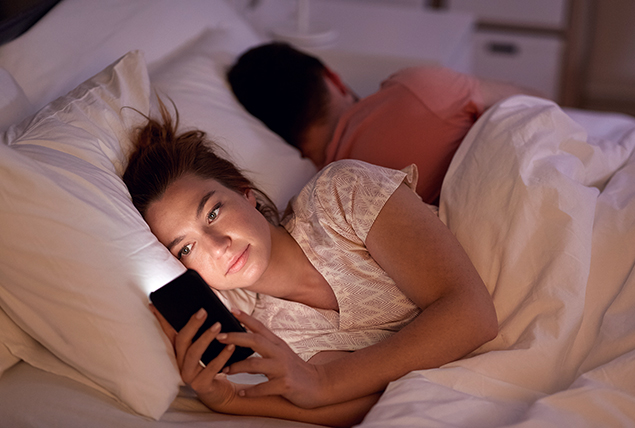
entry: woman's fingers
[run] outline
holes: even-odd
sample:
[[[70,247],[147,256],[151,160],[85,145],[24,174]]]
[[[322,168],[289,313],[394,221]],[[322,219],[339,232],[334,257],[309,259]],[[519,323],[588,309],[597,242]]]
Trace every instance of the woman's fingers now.
[[[179,365],[181,368],[181,375],[184,381],[189,384],[197,377],[204,367],[200,363],[201,357],[209,345],[220,331],[220,323],[216,323],[208,329],[193,343],[188,347],[185,353],[182,357]]]
[[[221,351],[217,357],[209,362],[203,370],[201,365],[199,364],[200,369],[195,377],[188,384],[199,394],[212,392],[213,388],[213,381],[225,364],[229,359],[234,351],[235,347],[234,345],[228,345]]]
[[[283,368],[276,359],[264,358],[252,357],[254,358],[247,358],[241,361],[235,362],[223,370],[224,373],[229,374],[245,373],[256,374],[263,374],[269,378],[278,376]]]
[[[231,343],[238,346],[249,347],[263,356],[262,352],[266,352],[275,346],[267,339],[258,334],[230,332],[231,333],[222,333],[218,335],[218,341],[227,344]]]
[[[241,397],[252,398],[267,396],[272,395],[279,395],[284,396],[284,394],[287,390],[284,384],[282,379],[275,379],[269,381],[251,386],[241,389],[238,393]]]
[[[173,345],[174,345],[175,340],[177,333],[176,331],[162,315],[154,305],[150,303],[149,307],[150,309],[157,319],[162,329]]]
[[[235,317],[251,331],[254,333],[260,334],[275,344],[284,343],[281,339],[272,332],[262,323],[251,316],[239,310],[235,309],[231,311]]]
[[[219,354],[205,366],[200,362],[202,356],[210,344],[219,335],[221,328],[220,323],[216,323],[202,333],[200,337],[193,343],[192,340],[208,316],[203,308],[192,316],[186,325],[178,332],[171,326],[154,306],[150,305],[151,310],[159,321],[161,327],[172,343],[174,347],[177,361],[183,381],[199,394],[217,394],[215,388],[222,384],[216,378],[235,350],[235,344],[228,344]]]
[[[187,350],[182,360],[181,369],[181,374],[184,381],[189,384],[198,392],[207,391],[207,387],[211,386],[211,383],[216,375],[220,372],[235,350],[235,345],[229,344],[223,348],[217,357],[212,360],[204,367],[201,363],[201,357],[211,342],[216,338],[220,331],[221,327],[220,323],[216,323],[203,333]]]
[[[177,334],[174,342],[174,346],[179,367],[182,367],[185,356],[192,343],[192,340],[204,322],[207,316],[207,312],[202,308],[192,316],[188,322]]]
[[[259,321],[252,317],[240,311],[234,310],[233,313],[239,321],[247,327],[250,332],[248,333],[237,332],[223,333],[218,336],[219,342],[227,344],[231,343],[237,346],[250,348],[259,354],[264,357],[273,357],[282,350],[285,352],[293,352],[284,341],[272,332]]]

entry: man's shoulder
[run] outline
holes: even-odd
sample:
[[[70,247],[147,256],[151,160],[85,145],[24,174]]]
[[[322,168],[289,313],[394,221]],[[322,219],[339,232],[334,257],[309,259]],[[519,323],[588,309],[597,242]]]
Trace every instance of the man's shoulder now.
[[[394,73],[386,79],[382,85],[387,85],[391,83],[400,83],[407,86],[414,85],[418,87],[435,87],[453,85],[466,81],[472,81],[473,77],[467,74],[461,73],[452,69],[438,65],[424,65],[405,68]]]
[[[398,86],[404,88],[430,110],[445,117],[447,112],[455,113],[466,108],[471,112],[470,106],[473,101],[480,103],[481,98],[479,80],[474,76],[456,71],[446,67],[430,65],[426,66],[412,67],[400,70],[392,75],[382,85],[382,90],[389,91],[391,87]]]

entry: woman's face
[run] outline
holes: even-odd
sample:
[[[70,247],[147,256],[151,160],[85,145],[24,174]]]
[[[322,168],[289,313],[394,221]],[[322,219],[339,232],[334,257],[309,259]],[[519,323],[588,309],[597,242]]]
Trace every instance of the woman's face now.
[[[180,178],[170,185],[161,199],[151,204],[146,215],[146,219],[152,231],[162,243],[187,267],[195,270],[214,288],[221,290],[250,287],[255,284],[268,267],[271,256],[271,235],[270,224],[256,208],[256,201],[251,190],[244,194],[240,194],[227,188],[215,180],[202,178],[189,174]]]

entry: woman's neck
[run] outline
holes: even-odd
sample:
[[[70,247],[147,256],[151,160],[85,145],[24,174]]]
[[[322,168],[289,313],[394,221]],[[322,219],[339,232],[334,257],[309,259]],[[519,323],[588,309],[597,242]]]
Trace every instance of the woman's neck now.
[[[272,246],[271,258],[268,269],[264,273],[259,282],[250,288],[254,291],[287,300],[294,301],[318,308],[338,310],[338,306],[336,298],[331,287],[321,274],[316,270],[299,245],[283,226],[271,226]]]

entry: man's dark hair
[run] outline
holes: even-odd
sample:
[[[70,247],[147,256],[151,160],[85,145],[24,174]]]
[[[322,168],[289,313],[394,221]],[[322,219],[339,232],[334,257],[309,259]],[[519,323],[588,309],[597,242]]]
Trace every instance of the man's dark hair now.
[[[267,126],[290,144],[298,148],[305,131],[310,124],[325,117],[328,98],[328,92],[324,79],[325,66],[319,59],[299,51],[285,43],[275,42],[255,47],[242,54],[227,73],[228,80],[236,97],[246,110],[259,119]]]

